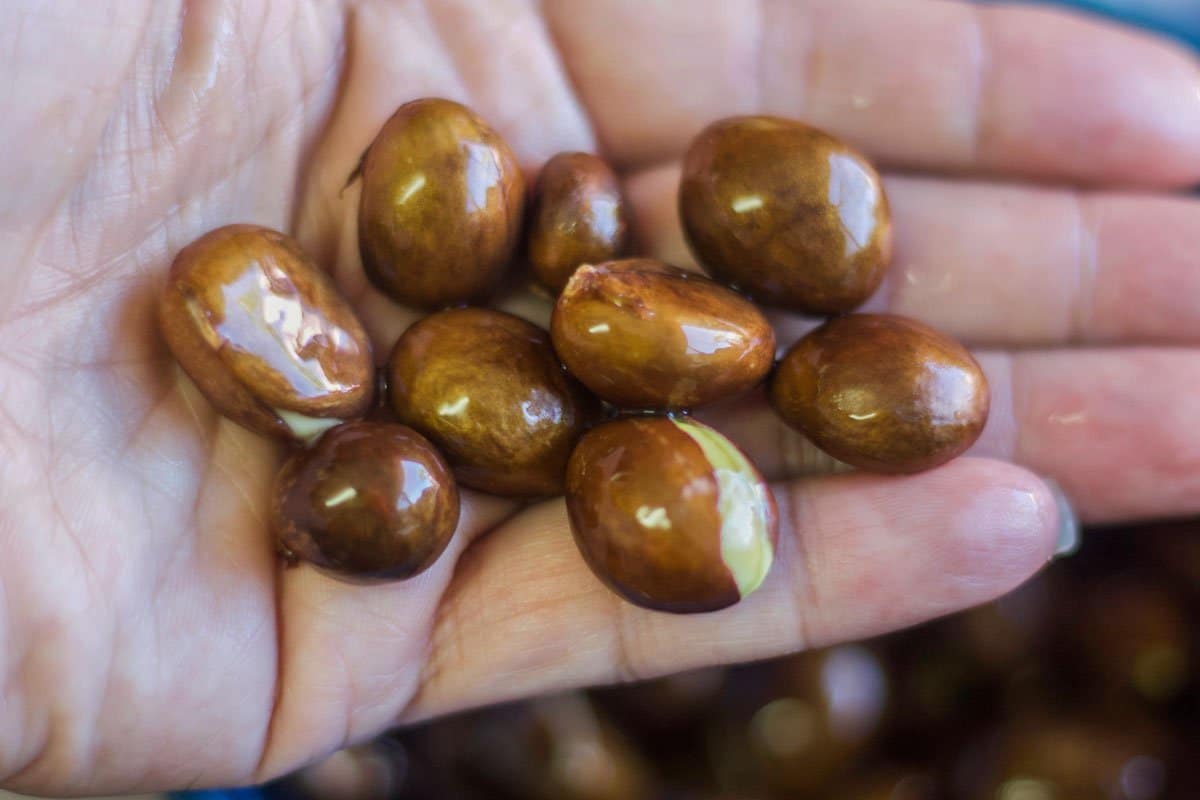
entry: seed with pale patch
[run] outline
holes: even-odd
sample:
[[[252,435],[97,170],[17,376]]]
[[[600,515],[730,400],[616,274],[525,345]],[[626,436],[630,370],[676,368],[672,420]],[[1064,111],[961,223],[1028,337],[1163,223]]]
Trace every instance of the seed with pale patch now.
[[[734,604],[760,587],[774,562],[778,531],[776,508],[771,491],[746,456],[722,434],[698,422],[660,417],[629,418],[602,425],[584,436],[570,458],[567,471],[567,506],[576,543],[595,574],[614,591],[635,604],[652,609],[680,613],[713,611]]]

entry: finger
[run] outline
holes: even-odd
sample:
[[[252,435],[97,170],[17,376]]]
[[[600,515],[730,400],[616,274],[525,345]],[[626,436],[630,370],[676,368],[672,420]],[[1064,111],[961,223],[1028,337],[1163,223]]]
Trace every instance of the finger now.
[[[895,257],[882,287],[863,310],[885,310],[917,317],[973,344],[1021,345],[1091,342],[1200,343],[1200,274],[1200,201],[1188,198],[901,177],[886,179],[897,234]],[[669,262],[690,266],[695,262],[683,239],[677,209],[678,165],[638,172],[626,181],[626,191],[638,237],[647,252]],[[782,323],[781,340],[792,341],[807,322],[786,325],[787,315],[775,315]]]
[[[611,0],[583,4],[558,0],[545,6],[582,99],[592,111],[600,140],[622,165],[643,165],[679,156],[687,141],[710,120],[730,114],[763,112],[803,118],[858,143],[869,153],[891,165],[1145,185],[1185,185],[1200,178],[1200,74],[1192,57],[1179,47],[1141,33],[1064,12],[1015,6],[986,7],[962,2],[909,3],[896,0],[750,0],[677,3]]]
[[[1200,351],[1133,349],[1113,351],[1022,353],[1008,358],[1008,401],[1012,430],[1007,444],[1013,460],[1058,480],[1070,498],[1084,505],[1084,519],[1100,522],[1200,514],[1200,431],[1195,422],[1200,414]],[[1005,452],[1003,410],[994,434],[983,446],[997,453]],[[991,369],[997,375],[1004,373],[1004,358]]]
[[[1058,518],[1053,499],[1041,481],[1020,468],[991,460],[965,459],[911,478],[851,475],[806,480],[776,487],[782,525],[779,557],[762,589],[738,605],[713,614],[678,616],[644,610],[621,601],[591,575],[572,540],[562,502],[540,505],[500,528],[465,555],[439,615],[421,688],[405,718],[417,718],[574,686],[643,678],[704,665],[762,658],[903,627],[985,601],[1012,589],[1046,562],[1053,550]]]
[[[1098,523],[1200,514],[1200,430],[1194,422],[1200,415],[1200,354],[1191,350],[1125,349],[977,354],[991,384],[992,404],[988,424],[971,454],[1010,460],[1059,482],[1086,522]],[[773,478],[830,471],[835,463],[787,426],[772,411],[762,393],[741,400],[704,409],[697,416],[720,429],[741,445],[764,473]]]
[[[410,580],[386,584],[356,585],[340,581],[307,566],[284,570],[279,583],[280,668],[270,731],[256,777],[263,780],[289,772],[308,760],[374,735],[393,721],[415,692],[434,615],[460,554],[472,538],[494,526],[516,507],[512,502],[465,491],[462,518],[452,543],[429,570]]]

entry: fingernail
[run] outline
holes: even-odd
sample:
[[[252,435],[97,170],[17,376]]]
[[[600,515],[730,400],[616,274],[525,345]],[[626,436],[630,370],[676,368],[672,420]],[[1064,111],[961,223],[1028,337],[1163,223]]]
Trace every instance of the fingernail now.
[[[1056,547],[1054,555],[1055,559],[1067,557],[1077,552],[1082,544],[1082,533],[1079,519],[1072,503],[1059,483],[1053,478],[1043,478],[1054,498],[1058,515],[1058,527]]]

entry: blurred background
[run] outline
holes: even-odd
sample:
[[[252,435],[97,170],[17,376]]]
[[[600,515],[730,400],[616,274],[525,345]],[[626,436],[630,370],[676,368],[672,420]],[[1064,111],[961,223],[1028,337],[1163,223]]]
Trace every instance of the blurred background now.
[[[822,798],[841,800],[1196,800],[1200,791],[1200,521],[1090,532],[1078,554],[1050,565],[1036,580],[999,602],[899,634],[756,664],[683,674],[636,685],[566,694],[449,718],[343,753],[271,789],[273,797],[501,800],[754,800]]]
[[[1054,563],[1032,582],[998,603],[888,637],[756,664],[677,675],[641,684],[561,695],[448,718],[341,753],[297,775],[263,789],[182,794],[186,800],[327,798],[333,800],[804,800],[809,797],[851,800],[1200,800],[1200,520],[1087,532],[1077,554]],[[1057,0],[1068,5],[1160,31],[1200,47],[1200,0]]]

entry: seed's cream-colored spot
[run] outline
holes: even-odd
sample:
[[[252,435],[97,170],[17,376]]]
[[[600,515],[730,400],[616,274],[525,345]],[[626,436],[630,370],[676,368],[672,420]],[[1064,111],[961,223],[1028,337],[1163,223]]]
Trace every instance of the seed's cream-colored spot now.
[[[292,432],[296,437],[309,443],[313,441],[327,430],[340,424],[344,420],[333,418],[314,418],[283,409],[272,409],[276,415]]]
[[[671,527],[671,522],[665,508],[661,507],[655,507],[641,506],[635,511],[635,516],[638,522],[645,528],[663,530],[669,530]]]
[[[357,497],[357,492],[351,485],[343,488],[328,498],[324,502],[324,506],[328,508],[334,507],[354,499]]]
[[[858,421],[864,421],[872,419],[878,415],[878,411],[870,411],[872,412],[860,414],[850,413],[848,416],[852,419]]]
[[[599,323],[591,326],[587,329],[588,333],[597,334],[602,334],[610,332],[611,329],[608,323]]]
[[[427,181],[424,173],[417,173],[401,187],[398,190],[393,202],[397,206],[405,204],[409,200],[418,192],[425,187]]]
[[[759,209],[763,207],[764,201],[761,195],[753,194],[755,195],[743,195],[736,198],[732,201],[731,206],[733,211],[740,214]]]
[[[452,402],[447,402],[440,405],[437,410],[438,416],[457,416],[464,412],[468,407],[470,403],[469,396],[464,395]]]
[[[184,297],[185,309],[195,325],[199,334],[208,346],[217,350],[221,344],[221,337],[209,322],[208,318],[199,302],[191,294]]]
[[[677,427],[696,441],[714,470],[718,485],[718,509],[721,519],[721,555],[743,598],[759,588],[769,571],[774,557],[769,528],[770,500],[768,490],[749,461],[727,438],[715,431],[690,422],[673,420]]]

